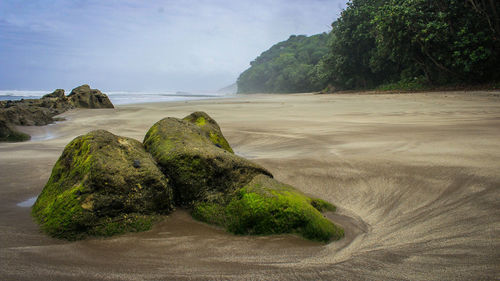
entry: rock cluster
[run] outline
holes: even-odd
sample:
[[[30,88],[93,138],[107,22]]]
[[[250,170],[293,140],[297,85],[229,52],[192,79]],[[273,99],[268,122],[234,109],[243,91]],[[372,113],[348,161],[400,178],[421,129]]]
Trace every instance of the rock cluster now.
[[[182,119],[168,118],[160,120],[149,129],[143,143],[127,138],[114,135],[106,131],[94,131],[75,139],[67,145],[52,171],[52,175],[34,205],[32,213],[44,230],[52,236],[72,240],[92,236],[107,236],[125,232],[146,230],[163,215],[168,214],[176,206],[190,209],[194,218],[223,227],[234,234],[267,234],[296,233],[308,239],[327,242],[343,237],[343,230],[325,218],[320,212],[336,210],[334,206],[322,200],[308,197],[291,186],[275,180],[270,172],[257,164],[234,154],[217,123],[204,112],[196,112]]]
[[[6,124],[16,134],[23,134],[15,131],[14,126],[41,126],[46,125],[58,120],[55,116],[74,108],[113,108],[112,103],[106,95],[95,89],[90,89],[89,85],[83,85],[72,90],[71,94],[66,97],[63,89],[58,89],[51,93],[43,96],[41,99],[25,99],[17,101],[0,101],[0,120]],[[6,130],[0,126],[0,141],[19,141],[26,140],[26,138],[2,138],[1,136],[7,134]]]

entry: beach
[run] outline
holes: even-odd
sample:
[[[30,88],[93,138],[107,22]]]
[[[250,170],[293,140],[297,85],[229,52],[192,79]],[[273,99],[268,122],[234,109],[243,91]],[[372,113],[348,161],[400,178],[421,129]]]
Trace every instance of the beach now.
[[[270,94],[243,95],[230,98],[120,105],[116,109],[72,110],[59,115],[67,120],[40,127],[18,127],[32,136],[32,141],[17,143],[0,143],[0,279],[5,280],[494,280],[500,275],[500,92],[438,92],[395,94],[354,93],[321,95],[311,94],[274,95]],[[204,111],[216,120],[235,153],[256,162],[267,169],[280,181],[293,185],[306,194],[326,200],[337,206],[337,213],[327,213],[327,217],[344,228],[346,235],[340,240],[326,244],[308,241],[293,235],[257,236],[235,236],[215,227],[193,220],[186,210],[177,210],[150,231],[74,242],[53,239],[42,233],[30,214],[29,203],[19,204],[39,194],[50,176],[51,170],[67,143],[78,136],[98,128],[142,141],[148,129],[157,121],[166,117],[183,117],[195,111]]]

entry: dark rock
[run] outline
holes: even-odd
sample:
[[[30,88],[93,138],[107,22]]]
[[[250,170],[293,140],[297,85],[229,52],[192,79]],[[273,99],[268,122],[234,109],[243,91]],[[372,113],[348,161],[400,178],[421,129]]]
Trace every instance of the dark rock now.
[[[56,89],[55,91],[49,94],[47,94],[42,97],[43,99],[48,98],[66,98],[64,89]]]
[[[50,109],[42,107],[36,106],[32,106],[29,104],[19,103],[12,106],[5,108],[0,109],[0,115],[7,123],[16,125],[27,126],[40,126],[49,124],[53,122],[52,118],[53,114]]]
[[[78,108],[115,108],[111,102],[107,96],[100,91],[96,89],[91,89],[90,86],[85,84],[76,88],[72,90],[68,97],[72,105]]]
[[[165,118],[153,125],[145,136],[144,143],[146,150],[151,153],[164,173],[169,178],[174,189],[174,199],[176,204],[183,206],[190,206],[196,201],[201,201],[213,197],[226,196],[247,183],[256,175],[261,174],[272,176],[266,169],[241,157],[215,146],[208,133],[199,126],[187,121],[174,118]],[[204,120],[213,120],[206,115]],[[223,137],[219,129],[220,136]],[[213,121],[217,127],[219,126]]]
[[[132,231],[148,230],[160,215],[167,214],[173,209],[172,200],[172,190],[165,177],[156,165],[155,161],[144,149],[142,143],[129,138],[117,136],[102,130],[98,130],[76,138],[67,145],[53,168],[51,176],[33,207],[32,214],[41,225],[43,230],[52,236],[71,240],[83,238],[87,236],[105,236]],[[141,165],[137,167],[133,166],[134,161],[139,161]]]
[[[14,129],[4,120],[0,119],[0,141],[15,142],[25,141],[30,139],[30,136]]]
[[[76,107],[85,108],[113,108],[112,104],[106,95],[95,89],[91,89],[87,84],[74,89],[68,97],[64,96],[64,89],[57,89],[53,92],[44,96],[40,99],[24,99],[17,101],[0,101],[0,116],[6,123],[11,125],[34,126],[40,126],[49,124],[59,120],[65,120],[62,118],[53,117],[66,111]]]

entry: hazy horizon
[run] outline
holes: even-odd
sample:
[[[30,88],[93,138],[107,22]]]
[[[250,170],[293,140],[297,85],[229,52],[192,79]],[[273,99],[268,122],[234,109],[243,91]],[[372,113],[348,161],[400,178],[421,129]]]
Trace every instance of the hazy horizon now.
[[[77,1],[59,0],[48,2],[39,0],[27,2],[5,0],[0,3],[0,90],[47,90],[59,88],[71,89],[85,83],[104,91],[215,91],[235,82],[239,74],[249,67],[249,63],[270,47],[294,34],[311,35],[330,31],[330,25],[340,14],[346,1],[303,0],[253,1],[164,1],[147,2],[143,1]]]

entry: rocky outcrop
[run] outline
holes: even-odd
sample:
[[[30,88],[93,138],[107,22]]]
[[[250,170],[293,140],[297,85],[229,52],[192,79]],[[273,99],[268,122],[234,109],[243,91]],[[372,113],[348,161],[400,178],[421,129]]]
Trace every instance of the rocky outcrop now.
[[[68,96],[69,101],[74,107],[79,108],[115,108],[111,102],[107,96],[100,91],[96,89],[91,89],[90,86],[85,84],[74,89],[71,92]]]
[[[173,208],[173,204],[191,209],[194,218],[204,222],[220,226],[235,234],[270,234],[297,233],[308,239],[326,242],[339,239],[344,235],[343,230],[324,217],[320,212],[336,210],[334,206],[320,199],[310,198],[291,186],[273,179],[271,173],[257,164],[234,154],[216,122],[204,112],[196,112],[182,119],[168,118],[160,120],[150,128],[144,139],[144,146],[140,142],[103,131],[95,131],[75,139],[68,144],[52,170],[52,174],[33,208],[32,213],[45,231],[55,237],[73,240],[89,236],[105,236],[132,231],[148,230],[160,215],[169,213]]]
[[[0,141],[16,142],[29,140],[30,136],[21,132],[19,132],[14,129],[4,120],[0,119]]]
[[[256,164],[223,149],[217,142],[213,142],[208,133],[199,126],[187,121],[174,118],[165,118],[153,125],[145,136],[144,143],[146,150],[151,153],[164,173],[168,176],[174,189],[174,199],[177,205],[190,207],[194,202],[213,197],[222,197],[251,181],[254,176],[261,174],[272,176],[267,170]]]
[[[65,90],[63,89],[56,89],[55,91],[49,94],[44,95],[42,98],[42,99],[51,98],[65,98]]]
[[[151,156],[144,149],[142,143],[129,138],[117,136],[106,131],[98,130],[76,138],[67,145],[53,168],[51,176],[33,207],[32,214],[41,225],[43,230],[55,237],[72,240],[84,238],[89,235],[96,236],[105,236],[132,231],[140,231],[149,229],[158,216],[169,213],[173,209],[172,192],[167,179],[158,168]]]
[[[52,117],[54,116],[48,108],[36,106],[32,106],[29,104],[24,103],[20,103],[13,106],[1,109],[0,110],[0,116],[10,124],[22,126],[40,126],[49,124],[54,121]]]
[[[92,89],[87,85],[83,85],[72,90],[71,94],[66,97],[63,89],[57,89],[53,92],[44,96],[40,99],[25,99],[17,101],[4,101],[0,102],[0,116],[12,129],[12,125],[25,126],[42,126],[52,123],[58,119],[53,117],[74,108],[113,108],[113,105],[107,96],[98,90]],[[23,134],[18,132],[18,134]]]

